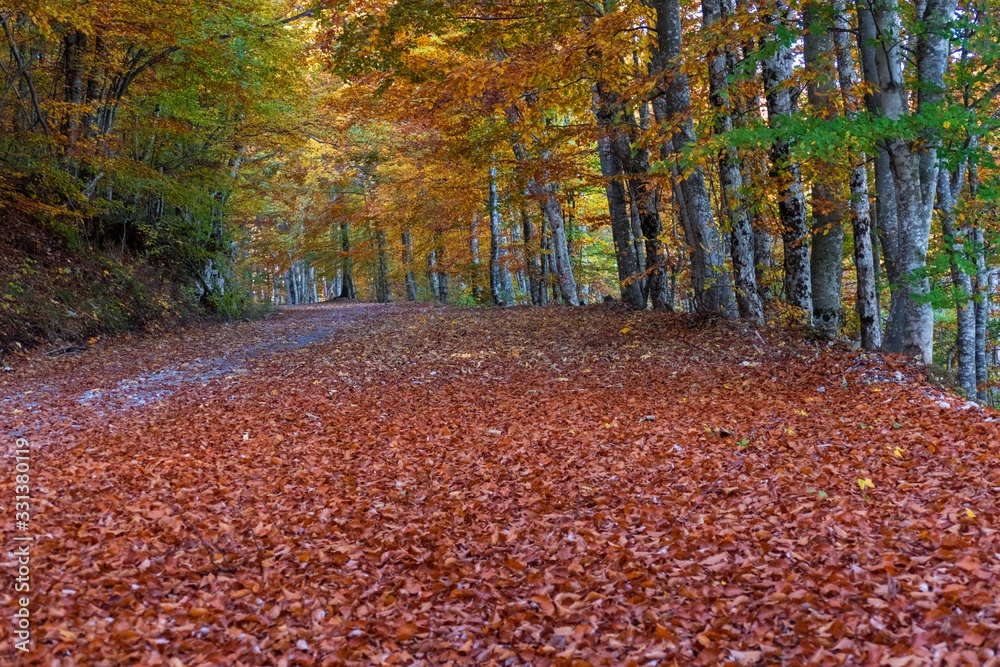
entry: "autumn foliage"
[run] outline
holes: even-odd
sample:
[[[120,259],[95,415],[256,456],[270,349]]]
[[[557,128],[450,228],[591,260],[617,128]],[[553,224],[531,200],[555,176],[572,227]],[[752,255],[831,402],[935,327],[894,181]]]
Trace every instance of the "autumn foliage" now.
[[[807,664],[995,664],[1000,631],[997,619],[1000,422],[995,412],[972,406],[912,376],[917,368],[900,359],[817,348],[731,324],[697,324],[682,315],[624,314],[613,309],[502,310],[352,305],[295,308],[274,319],[95,348],[74,359],[39,356],[3,378],[4,432],[30,435],[37,478],[36,647],[25,664]],[[0,624],[0,654],[13,660],[9,623]]]

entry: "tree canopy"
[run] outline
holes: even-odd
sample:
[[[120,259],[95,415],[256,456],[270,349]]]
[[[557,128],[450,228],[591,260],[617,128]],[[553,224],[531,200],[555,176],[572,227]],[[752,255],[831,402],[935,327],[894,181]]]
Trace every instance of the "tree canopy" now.
[[[237,310],[246,298],[293,303],[325,298],[424,299],[503,305],[594,302],[612,296],[635,310],[649,307],[807,326],[822,336],[855,338],[864,348],[906,353],[959,370],[961,387],[983,399],[996,355],[998,74],[996,8],[988,1],[883,2],[687,1],[328,0],[317,2],[45,2],[24,3],[1,13],[8,50],[0,109],[0,184],[9,199],[45,218],[59,233],[89,247],[127,251],[165,264],[210,307]]]

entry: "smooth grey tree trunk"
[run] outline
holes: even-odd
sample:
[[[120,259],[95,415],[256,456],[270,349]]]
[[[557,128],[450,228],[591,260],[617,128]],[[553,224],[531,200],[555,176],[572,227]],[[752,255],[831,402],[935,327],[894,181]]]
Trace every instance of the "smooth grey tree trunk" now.
[[[806,319],[811,323],[813,310],[811,272],[807,243],[808,229],[805,203],[799,166],[791,160],[791,145],[788,137],[778,137],[770,149],[771,175],[778,185],[779,215],[782,227],[782,239],[784,251],[785,292],[788,303],[802,310]],[[790,10],[783,0],[777,0],[764,15],[764,20],[773,30],[764,39],[764,48],[771,54],[762,62],[762,79],[767,101],[768,121],[771,128],[780,131],[787,118],[797,112],[796,93],[792,86],[793,60],[790,46],[781,40],[781,28],[790,22]]]
[[[437,284],[438,290],[437,294],[438,300],[442,303],[447,303],[449,292],[449,276],[444,266],[445,253],[445,249],[443,245],[443,236],[441,232],[436,232],[434,236],[436,249],[435,254],[437,262]]]
[[[547,167],[550,157],[548,150],[543,150],[540,159],[542,167],[539,177],[529,177],[527,183],[527,189],[530,195],[539,201],[543,217],[548,227],[550,238],[550,265],[555,269],[560,289],[566,303],[573,306],[579,306],[576,284],[569,257],[564,219],[556,194],[558,185],[550,180]],[[522,171],[529,172],[530,157],[527,149],[516,132],[511,139],[512,149]],[[520,123],[521,112],[514,104],[506,109],[507,122],[513,129]]]
[[[755,259],[754,235],[750,213],[743,195],[743,179],[737,150],[724,146],[719,155],[719,171],[723,209],[728,218],[730,233],[730,253],[732,258],[735,295],[741,319],[756,324],[764,323],[763,306],[757,286]],[[727,80],[731,73],[727,64],[727,54],[724,47],[717,46],[709,56],[709,78],[712,104],[716,112],[715,131],[721,135],[733,131],[732,109],[730,103]],[[726,14],[723,0],[702,0],[703,25],[709,30]]]
[[[505,293],[505,289],[503,273],[505,269],[501,263],[502,229],[497,180],[497,169],[492,165],[489,170],[489,191],[488,204],[490,219],[490,278],[491,298],[494,306],[508,305],[508,299]]]
[[[288,305],[295,305],[298,303],[296,286],[294,278],[294,265],[291,265],[285,274],[285,280],[288,297],[287,301]]]
[[[974,285],[974,301],[976,332],[975,337],[975,357],[978,401],[986,401],[988,397],[989,368],[986,348],[987,330],[991,311],[990,292],[990,272],[986,260],[984,231],[978,220],[972,231],[973,249],[976,272],[976,279]],[[977,164],[974,162],[969,165],[969,183],[970,197],[974,200],[978,197],[979,181]]]
[[[542,206],[545,217],[549,227],[551,243],[551,250],[560,290],[563,300],[567,305],[578,306],[579,302],[576,283],[572,270],[568,248],[565,225],[562,212],[554,193],[554,188],[547,187],[544,192]]]
[[[340,228],[340,232],[342,265],[341,270],[342,274],[340,298],[353,300],[357,298],[354,280],[353,279],[353,260],[351,254],[351,238],[350,227],[345,223],[341,223]]]
[[[968,397],[975,399],[977,395],[976,368],[976,332],[975,309],[971,300],[973,292],[971,277],[962,269],[966,253],[962,237],[957,227],[954,210],[956,193],[960,190],[964,175],[964,169],[960,168],[954,175],[943,169],[939,171],[937,191],[937,201],[943,233],[949,248],[951,274],[955,299],[957,332],[956,341],[957,373],[958,383]]]
[[[615,247],[621,299],[632,310],[644,310],[646,303],[642,290],[632,235],[632,221],[627,208],[625,187],[623,183],[624,169],[621,161],[613,146],[618,128],[616,128],[616,116],[623,112],[612,97],[603,91],[599,83],[595,88],[594,112],[601,135],[598,139],[598,149],[602,174],[605,180],[605,190],[611,222],[612,235]]]
[[[850,190],[851,194],[850,211],[854,242],[854,256],[857,282],[856,307],[860,323],[861,347],[866,350],[879,350],[882,344],[881,316],[876,277],[876,258],[874,248],[869,199],[868,178],[865,154],[858,155],[850,177]],[[850,29],[845,0],[834,0],[834,38],[839,82],[847,117],[856,119],[860,100],[856,92],[858,78],[850,41]]]
[[[890,288],[890,307],[883,338],[883,347],[887,352],[900,353],[903,348],[903,307],[906,290],[901,277],[899,257],[899,224],[894,181],[887,142],[879,141],[874,157],[876,205],[876,222],[879,240]],[[879,77],[879,65],[877,55],[879,35],[874,16],[866,0],[860,0],[855,4],[858,21],[858,46],[864,79],[870,90],[865,94],[865,104],[870,114],[877,115],[881,114],[881,95],[878,89]]]
[[[66,154],[71,151],[80,134],[81,114],[84,99],[88,41],[87,35],[83,32],[75,30],[65,35],[64,40],[63,58],[64,80],[64,99],[68,107],[63,128],[67,139],[65,149]]]
[[[893,181],[898,229],[897,256],[901,305],[889,316],[903,319],[901,324],[893,324],[901,330],[901,350],[927,364],[933,363],[933,311],[928,298],[930,284],[925,272],[932,214],[935,206],[939,167],[937,152],[938,140],[932,126],[922,130],[919,143],[911,137],[892,137],[886,142],[890,171]],[[877,88],[874,100],[878,114],[894,121],[900,121],[910,114],[911,107],[904,80],[899,10],[896,0],[881,0],[870,12],[866,0],[858,2],[861,48],[873,49],[877,80],[869,82]],[[944,76],[948,61],[948,25],[955,11],[956,0],[927,0],[918,6],[918,20],[922,21],[916,45],[917,113],[927,116],[944,101]],[[888,201],[880,195],[880,204]],[[875,44],[867,44],[873,36]]]
[[[509,248],[504,248],[505,255],[510,253],[514,249],[519,248],[523,248],[523,243],[521,238],[523,231],[517,222],[519,211],[516,211],[509,203],[506,209],[507,213],[507,218],[510,222],[509,226],[510,236]],[[525,294],[530,294],[530,291],[527,278],[526,263],[521,262],[513,272],[508,271],[512,281],[510,292],[511,304],[516,303],[516,296],[515,288]]]
[[[539,306],[547,306],[549,303],[549,289],[550,277],[552,274],[552,259],[550,247],[548,230],[544,215],[542,215],[541,229],[539,243],[540,265],[540,278],[539,301]]]
[[[437,253],[434,249],[428,253],[427,260],[427,272],[429,289],[432,299],[439,299],[440,290],[438,269],[437,264]]]
[[[679,0],[650,0],[656,12],[657,43],[649,71],[658,78],[659,93],[653,100],[653,110],[657,125],[672,130],[672,137],[661,149],[663,159],[671,161],[671,169],[677,185],[675,192],[681,195],[677,202],[684,208],[685,226],[685,243],[691,255],[691,272],[695,311],[733,317],[739,314],[726,266],[723,245],[713,216],[702,169],[694,166],[686,176],[682,174],[678,156],[695,141],[691,112],[690,89],[686,75],[682,71],[682,20]],[[647,245],[647,264],[652,267],[655,263]]]
[[[406,289],[406,300],[412,302],[417,300],[417,286],[416,277],[413,268],[413,244],[411,230],[408,228],[402,232],[403,256],[403,260],[406,271],[405,279]]]
[[[390,303],[392,299],[392,288],[390,274],[389,252],[387,234],[385,228],[377,228],[374,235],[376,255],[375,278],[374,282],[375,292],[375,298],[378,303]]]
[[[988,357],[986,351],[987,331],[990,315],[989,288],[989,280],[990,276],[982,249],[984,242],[984,236],[982,228],[978,226],[973,230],[973,239],[977,271],[976,280],[974,286],[975,336],[975,357],[977,388],[977,400],[986,401],[988,397],[987,389],[989,377]]]
[[[642,295],[644,309],[648,299],[647,282],[645,278],[646,267],[644,238],[635,195],[628,186],[630,182],[626,181],[625,193],[627,197],[631,227],[632,246],[636,262],[637,271],[640,277],[638,281]]]
[[[522,205],[521,209],[522,227],[522,240],[524,251],[524,261],[528,275],[529,289],[532,305],[538,306],[543,305],[540,292],[542,291],[541,268],[539,257],[539,247],[530,215],[526,206]]]
[[[647,177],[651,169],[649,150],[643,146],[635,144],[631,139],[628,130],[633,134],[638,133],[633,116],[625,110],[621,100],[617,104],[617,131],[612,136],[611,147],[627,175],[627,188],[633,211],[639,227],[639,237],[643,242],[643,248],[640,252],[643,257],[644,297],[650,300],[655,310],[673,310],[673,301],[670,294],[667,274],[668,256],[666,247],[661,237],[663,231],[660,213],[660,188]]]
[[[774,267],[773,247],[774,241],[765,216],[762,212],[762,197],[759,193],[752,196],[748,192],[744,192],[745,202],[749,210],[754,237],[753,241],[754,249],[755,278],[761,303],[766,303],[775,297],[768,282],[767,272]],[[741,90],[735,87],[730,92],[729,104],[733,111],[732,116],[735,128],[752,128],[762,121],[760,93]],[[734,72],[749,58],[756,58],[758,46],[753,36],[742,37],[738,46],[732,46],[725,51],[727,59],[726,65],[729,72]],[[756,174],[766,179],[768,172],[766,159],[759,163],[755,161],[743,166],[742,173],[745,183],[752,183]],[[733,16],[739,7],[746,6],[746,0],[722,0],[723,16]]]
[[[478,233],[478,212],[473,211],[469,231],[470,265],[470,280],[472,296],[477,303],[482,299],[482,288],[480,282],[480,274],[479,270],[480,260],[480,245]]]
[[[502,259],[503,269],[501,277],[502,279],[502,290],[501,290],[503,305],[509,307],[515,305],[515,299],[513,277],[512,272],[506,268],[506,260]],[[501,258],[505,257],[506,253],[504,251]]]
[[[958,0],[927,0],[923,17],[923,30],[919,35],[917,50],[918,90],[918,113],[933,115],[935,109],[944,104],[946,91],[944,77],[947,70],[950,52],[949,26],[954,17]],[[937,150],[938,138],[932,128],[924,131],[924,150],[919,151],[915,172],[919,175],[922,217],[914,222],[915,229],[904,228],[903,239],[907,241],[906,248],[913,267],[908,269],[912,274],[925,268],[931,227],[931,220],[940,168]],[[931,304],[909,298],[907,305],[908,318],[904,333],[904,349],[920,350],[925,363],[933,362],[933,312]],[[929,281],[925,278],[921,285],[921,294],[926,295],[930,290]]]
[[[813,326],[821,333],[834,339],[839,333],[842,321],[843,254],[844,246],[843,219],[845,206],[841,196],[842,186],[829,177],[835,166],[820,163],[818,176],[812,186],[811,201],[813,218],[810,261],[813,305]],[[832,32],[817,3],[810,0],[803,9],[805,63],[809,74],[809,81],[807,85],[808,100],[814,114],[826,120],[834,119],[839,114],[834,99],[836,92],[836,71],[834,67]]]

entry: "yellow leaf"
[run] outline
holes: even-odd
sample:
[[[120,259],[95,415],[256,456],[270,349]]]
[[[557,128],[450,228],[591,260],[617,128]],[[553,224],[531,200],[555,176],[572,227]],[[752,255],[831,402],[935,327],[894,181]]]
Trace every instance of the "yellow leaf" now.
[[[966,514],[968,518],[972,519],[976,517],[976,514],[970,509],[966,508]]]
[[[870,478],[861,478],[856,481],[862,491],[868,488],[874,488],[874,484]]]

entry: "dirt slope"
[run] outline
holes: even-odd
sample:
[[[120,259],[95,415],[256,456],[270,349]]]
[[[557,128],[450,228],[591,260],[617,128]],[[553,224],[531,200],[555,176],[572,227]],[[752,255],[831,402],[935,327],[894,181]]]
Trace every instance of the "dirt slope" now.
[[[56,231],[57,224],[47,224],[0,201],[0,361],[9,362],[9,355],[41,345],[60,347],[81,343],[92,337],[137,330],[151,323],[171,328],[198,315],[196,308],[181,297],[178,286],[169,280],[162,267],[153,267],[128,254],[108,254],[71,242]]]
[[[340,305],[291,309],[265,322],[193,329],[166,339],[140,338],[61,359],[38,357],[0,378],[1,428],[8,440],[0,506],[5,544],[13,544],[13,438],[26,435],[33,444],[33,654],[16,657],[11,638],[12,587],[0,591],[0,662],[14,657],[32,664],[777,664],[995,664],[1000,638],[1000,422],[995,412],[978,410],[913,379],[904,363],[826,352],[723,324],[695,326],[683,316],[625,315],[602,308],[488,310]]]

